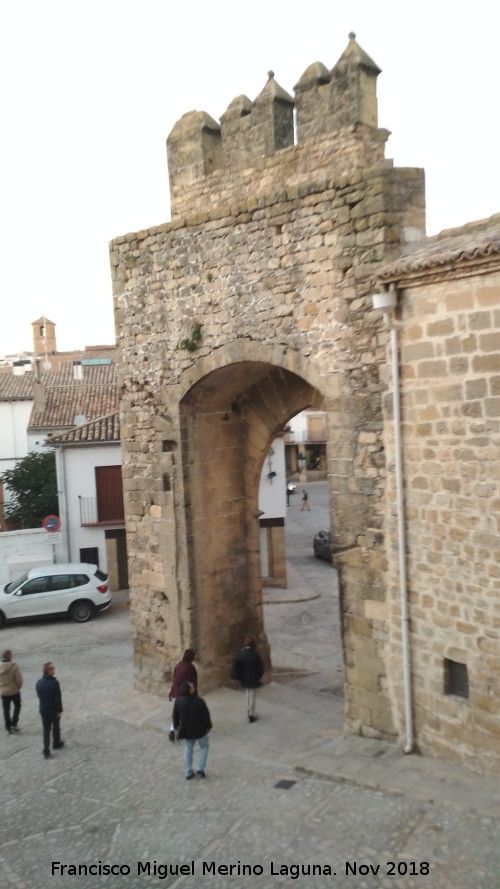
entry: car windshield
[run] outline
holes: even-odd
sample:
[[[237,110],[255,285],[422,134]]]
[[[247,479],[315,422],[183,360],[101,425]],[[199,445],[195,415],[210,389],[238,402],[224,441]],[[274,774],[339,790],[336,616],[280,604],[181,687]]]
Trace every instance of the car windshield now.
[[[9,594],[16,590],[20,585],[26,581],[28,577],[28,573],[26,572],[16,579],[7,584],[4,588],[4,593]]]

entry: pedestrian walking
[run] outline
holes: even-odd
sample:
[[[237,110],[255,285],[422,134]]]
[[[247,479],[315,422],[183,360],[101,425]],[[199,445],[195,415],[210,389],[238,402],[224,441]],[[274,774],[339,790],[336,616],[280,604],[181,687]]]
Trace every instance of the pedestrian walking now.
[[[249,722],[253,723],[258,719],[255,714],[256,700],[256,689],[260,686],[264,668],[262,660],[256,649],[256,641],[254,636],[247,634],[244,639],[243,647],[236,655],[233,662],[230,675],[231,679],[238,681],[246,691],[246,698],[248,718]]]
[[[184,739],[184,766],[185,778],[189,780],[194,777],[193,764],[193,754],[196,741],[198,741],[199,752],[196,775],[204,779],[209,746],[208,734],[212,727],[210,714],[207,706],[203,698],[199,697],[192,682],[183,682],[180,688],[180,694],[175,700],[173,710],[173,723],[179,740]]]
[[[46,662],[41,669],[43,674],[36,684],[36,692],[39,699],[39,711],[41,716],[43,728],[43,754],[45,758],[51,757],[50,746],[51,732],[53,749],[59,749],[63,747],[65,742],[60,739],[60,718],[63,711],[61,691],[59,681],[54,677],[55,669],[52,662]]]
[[[169,693],[169,701],[175,700],[179,696],[182,683],[191,682],[193,685],[196,692],[197,690],[197,671],[193,662],[195,658],[195,651],[189,648],[185,650],[181,659],[174,667],[172,684]],[[168,739],[173,742],[175,741],[175,732],[172,718],[172,721]]]
[[[306,490],[302,491],[301,505],[300,509],[309,511],[310,507],[308,499],[308,495]]]
[[[12,659],[12,652],[8,649],[3,651],[0,666],[0,691],[2,702],[5,726],[7,733],[17,732],[21,731],[18,724],[21,707],[21,696],[20,692],[23,682],[22,675],[18,666]],[[11,714],[11,704],[13,708],[12,717]]]

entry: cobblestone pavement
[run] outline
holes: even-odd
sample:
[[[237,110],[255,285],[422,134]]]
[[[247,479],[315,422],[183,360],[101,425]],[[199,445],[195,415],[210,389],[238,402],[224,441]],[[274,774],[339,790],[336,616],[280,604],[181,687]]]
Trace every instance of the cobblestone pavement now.
[[[305,548],[302,560],[291,560],[288,590],[266,590],[266,626],[271,642],[275,672],[273,680],[258,692],[258,722],[248,724],[242,692],[224,686],[205,696],[214,720],[206,779],[184,780],[181,744],[168,742],[170,708],[167,702],[133,689],[129,618],[125,594],[117,594],[110,610],[82,627],[64,620],[10,627],[1,632],[2,648],[11,647],[24,675],[22,734],[1,736],[2,803],[0,821],[0,889],[148,889],[159,886],[207,889],[355,887],[365,889],[500,889],[500,782],[432,759],[403,755],[397,747],[372,740],[342,736],[343,707],[334,572],[329,565],[308,558]],[[44,761],[41,751],[41,727],[33,688],[42,662],[50,657],[54,660],[65,704],[62,726],[66,747]],[[315,516],[291,505],[288,520],[297,551],[295,532],[309,549]]]

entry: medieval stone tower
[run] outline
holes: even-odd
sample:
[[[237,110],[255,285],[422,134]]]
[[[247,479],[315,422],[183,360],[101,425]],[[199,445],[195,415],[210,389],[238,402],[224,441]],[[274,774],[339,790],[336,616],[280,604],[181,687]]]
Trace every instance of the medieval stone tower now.
[[[397,169],[383,155],[388,132],[378,127],[376,85],[379,70],[350,34],[348,46],[332,70],[314,62],[298,80],[293,98],[278,85],[272,73],[255,101],[238,95],[217,122],[204,112],[192,111],[178,121],[167,140],[172,222],[113,240],[111,250],[116,323],[121,351],[121,422],[124,492],[130,565],[131,606],[137,683],[164,695],[171,668],[185,646],[196,648],[204,690],[227,678],[229,662],[244,632],[253,632],[270,663],[263,617],[259,551],[257,496],[261,466],[270,443],[291,417],[310,405],[322,408],[328,415],[328,474],[335,559],[339,573],[348,724],[353,728],[389,736],[398,734],[400,700],[390,692],[387,626],[380,617],[386,602],[384,528],[387,498],[382,422],[387,333],[371,302],[372,286],[381,265],[401,254],[403,244],[424,237],[424,173],[418,169]]]

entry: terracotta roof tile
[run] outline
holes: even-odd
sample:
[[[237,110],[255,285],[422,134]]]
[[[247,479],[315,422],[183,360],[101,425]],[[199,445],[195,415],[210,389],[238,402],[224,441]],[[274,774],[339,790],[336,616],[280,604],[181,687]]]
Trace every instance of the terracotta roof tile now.
[[[55,445],[70,444],[78,444],[105,443],[120,442],[120,434],[119,413],[116,411],[112,413],[98,418],[90,422],[78,426],[74,426],[71,430],[61,435],[51,437],[50,442]]]
[[[73,362],[63,363],[57,370],[42,371],[40,376],[42,385],[45,391],[55,388],[68,387],[72,390],[82,390],[85,386],[90,387],[98,385],[116,387],[116,365],[112,363],[101,365],[83,365],[83,377],[81,381],[75,381],[73,373]],[[19,400],[34,400],[36,375],[34,370],[29,370],[21,375],[16,375],[11,370],[0,373],[0,401]]]
[[[14,374],[11,370],[0,373],[0,401],[31,401],[34,397],[34,375],[31,371],[19,376]]]
[[[83,415],[88,422],[118,410],[118,394],[116,378],[116,367],[113,363],[101,365],[82,365],[83,376],[81,380],[75,380],[73,374],[73,364],[69,362],[56,370],[42,371],[39,385],[35,373],[31,370],[19,376],[9,373],[0,373],[0,401],[34,401],[28,429],[33,430],[59,430],[75,426],[75,416]]]
[[[33,404],[28,430],[57,429],[74,427],[76,416],[84,416],[89,421],[118,409],[118,395],[116,385],[96,385],[50,387],[44,390],[44,403],[43,408]]]
[[[401,257],[383,268],[377,277],[383,281],[395,280],[408,274],[423,272],[452,264],[456,264],[495,257],[500,257],[500,213],[490,218],[469,224],[460,228],[443,231],[438,235],[428,239],[415,251]]]
[[[58,370],[50,371],[43,371],[41,374],[41,382],[45,388],[50,388],[67,385],[77,387],[82,385],[107,384],[112,384],[116,385],[116,365],[112,362],[108,364],[86,365],[82,365],[83,375],[82,381],[75,381],[73,373],[73,366],[72,362],[66,362],[60,366]]]

